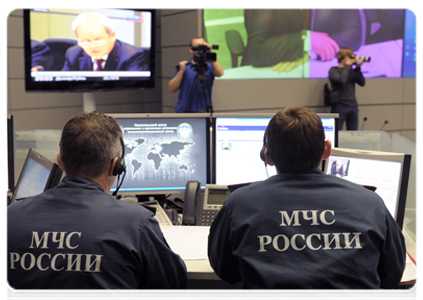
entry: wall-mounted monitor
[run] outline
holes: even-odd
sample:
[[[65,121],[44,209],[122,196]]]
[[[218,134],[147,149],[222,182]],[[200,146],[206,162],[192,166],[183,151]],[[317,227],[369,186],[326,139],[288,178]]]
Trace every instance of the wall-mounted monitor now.
[[[155,44],[155,11],[138,9],[24,9],[25,75],[25,86],[27,91],[63,91],[90,92],[111,89],[147,88],[154,88]]]
[[[237,184],[263,180],[271,176],[276,174],[276,168],[271,166],[265,166],[259,155],[263,145],[263,137],[267,126],[274,113],[249,113],[240,113],[236,114],[232,113],[213,113],[214,121],[214,127],[213,160],[214,170],[213,182],[217,184]],[[338,135],[337,122],[338,114],[318,114],[322,120],[323,125],[327,139],[331,141],[333,147],[338,146]]]
[[[6,156],[3,157],[3,162],[4,162],[3,166],[5,167],[4,171],[6,176],[3,178],[5,179],[4,184],[4,188],[5,192],[13,192],[15,185],[15,163],[14,146],[13,115],[5,115],[5,124],[4,128],[5,132],[6,142],[3,144]]]
[[[388,78],[415,77],[415,49],[416,31],[415,16],[412,11],[403,9],[203,9],[204,32],[207,42],[211,45],[218,45],[217,58],[225,70],[225,74],[216,80],[307,78],[327,78],[329,69],[339,64],[335,54],[343,47],[350,47],[356,55],[370,57],[370,61],[363,64],[361,68],[365,78]]]
[[[14,202],[38,195],[45,191],[58,185],[62,177],[63,172],[56,163],[35,150],[30,148],[27,157],[23,166],[18,180],[11,199],[10,204]]]
[[[111,114],[122,127],[125,150],[126,174],[118,194],[127,195],[164,195],[184,191],[188,181],[196,180],[200,182],[203,188],[209,183],[210,139],[210,114]],[[112,191],[116,190],[115,186]]]
[[[362,150],[338,148],[332,149],[332,154],[326,161],[324,170],[326,174],[340,177],[352,182],[362,185],[376,187],[375,191],[383,200],[388,210],[402,228],[404,218],[404,214],[410,168],[411,155],[407,154],[387,152]]]

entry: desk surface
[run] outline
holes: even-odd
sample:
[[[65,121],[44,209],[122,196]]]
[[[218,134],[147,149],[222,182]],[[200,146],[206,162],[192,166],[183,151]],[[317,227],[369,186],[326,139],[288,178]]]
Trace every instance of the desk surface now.
[[[179,254],[185,262],[188,273],[188,279],[209,280],[220,280],[210,265],[207,254],[207,247],[209,227],[203,226],[163,226],[161,228],[166,239],[173,251]],[[408,254],[412,257],[407,257],[407,261],[406,268],[402,282],[409,282],[416,279],[416,267],[414,263],[416,259],[416,244],[407,233],[406,231],[403,231],[405,239]]]

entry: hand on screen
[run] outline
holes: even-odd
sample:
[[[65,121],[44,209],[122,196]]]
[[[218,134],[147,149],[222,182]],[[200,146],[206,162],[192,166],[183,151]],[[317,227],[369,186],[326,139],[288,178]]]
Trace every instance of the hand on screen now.
[[[289,72],[296,68],[296,67],[305,63],[309,61],[309,56],[306,52],[302,58],[298,59],[295,61],[289,61],[281,62],[273,66],[272,69],[273,71],[281,73],[284,72],[288,73]]]
[[[333,40],[327,33],[323,32],[317,32],[311,31],[310,35],[311,43],[311,49],[320,57],[322,61],[329,61],[333,59],[338,52],[340,48],[336,41]]]

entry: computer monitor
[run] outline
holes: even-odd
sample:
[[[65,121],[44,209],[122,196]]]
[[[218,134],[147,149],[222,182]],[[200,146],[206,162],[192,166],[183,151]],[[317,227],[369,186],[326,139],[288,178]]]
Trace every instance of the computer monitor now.
[[[63,172],[56,163],[35,150],[31,148],[28,153],[12,196],[10,203],[28,198],[40,194],[45,191],[58,185],[62,177]]]
[[[15,185],[15,159],[13,141],[13,115],[5,115],[5,123],[6,141],[4,144],[5,152],[6,156],[3,157],[4,166],[5,166],[4,172],[6,173],[4,184],[4,188],[5,192],[9,193],[13,192]]]
[[[148,9],[125,9],[103,8],[90,9],[82,8],[40,8],[24,9],[23,14],[24,25],[25,88],[27,92],[92,92],[104,90],[111,91],[125,89],[154,88],[155,83],[155,46],[156,34],[155,21],[156,11]],[[91,13],[102,14],[97,16],[107,28],[108,32],[113,31],[114,41],[102,35],[89,40],[78,40],[75,29],[80,13]],[[108,55],[107,62],[101,65],[101,73],[94,67],[90,57],[100,59],[95,55],[102,51]],[[103,47],[106,42],[108,47],[113,42],[113,49],[109,51]]]
[[[111,114],[122,127],[125,150],[126,175],[118,192],[121,195],[162,195],[185,190],[187,182],[193,180],[199,181],[204,188],[209,181],[210,131],[210,114]],[[112,190],[116,190],[116,186]]]
[[[226,113],[214,114],[214,125],[213,164],[214,168],[213,177],[213,183],[230,185],[257,181],[262,180],[276,174],[276,168],[273,166],[265,166],[263,162],[260,158],[260,151],[263,146],[263,139],[265,130],[274,113],[240,113],[236,114]],[[332,143],[333,148],[338,145],[338,135],[337,122],[338,114],[318,114],[322,121],[326,136]]]
[[[326,161],[324,169],[325,173],[343,178],[347,180],[362,185],[377,187],[375,191],[383,200],[388,210],[402,228],[404,218],[404,214],[410,168],[411,156],[410,154],[351,149],[336,148],[332,150],[332,154]]]

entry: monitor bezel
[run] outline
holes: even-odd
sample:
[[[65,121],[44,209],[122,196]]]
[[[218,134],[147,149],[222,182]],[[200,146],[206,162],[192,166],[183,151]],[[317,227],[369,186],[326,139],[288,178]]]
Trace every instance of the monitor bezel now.
[[[333,148],[331,156],[335,156],[377,160],[384,161],[400,162],[401,164],[400,184],[396,209],[396,214],[394,218],[402,230],[403,227],[408,185],[409,176],[411,163],[411,154],[400,153],[392,152],[376,151],[368,150],[352,149],[344,148]],[[329,159],[325,161],[323,172],[326,173],[329,167]]]
[[[14,122],[13,115],[8,115],[7,122],[7,144],[8,166],[8,188],[10,193],[13,193],[15,188],[15,165],[14,158],[15,160],[14,145]]]
[[[140,9],[142,8],[133,9],[123,8],[119,10],[125,10],[141,12],[151,12],[151,45],[149,53],[150,76],[146,78],[142,77],[137,77],[137,79],[112,80],[104,81],[37,81],[33,81],[31,75],[31,64],[32,60],[31,55],[31,38],[30,33],[31,29],[30,18],[30,12],[33,8],[23,10],[24,42],[24,64],[25,68],[24,72],[25,78],[25,90],[29,92],[94,92],[116,90],[114,91],[130,89],[153,88],[155,87],[155,73],[156,27],[156,10],[152,9]]]

